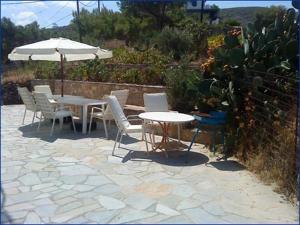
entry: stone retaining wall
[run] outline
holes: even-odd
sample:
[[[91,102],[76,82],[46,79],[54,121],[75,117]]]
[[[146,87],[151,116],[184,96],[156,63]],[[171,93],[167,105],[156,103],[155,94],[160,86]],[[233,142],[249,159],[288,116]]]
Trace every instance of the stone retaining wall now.
[[[161,86],[139,85],[134,84],[114,83],[93,82],[81,81],[76,81],[66,80],[64,83],[64,94],[72,95],[76,95],[83,96],[88,98],[99,99],[103,98],[104,95],[108,95],[113,90],[129,89],[129,95],[128,99],[127,104],[130,105],[144,106],[143,97],[143,93],[152,93],[165,92],[167,87]],[[38,85],[49,84],[52,90],[55,94],[60,94],[61,90],[61,80],[40,80],[36,79],[31,81],[32,86]]]

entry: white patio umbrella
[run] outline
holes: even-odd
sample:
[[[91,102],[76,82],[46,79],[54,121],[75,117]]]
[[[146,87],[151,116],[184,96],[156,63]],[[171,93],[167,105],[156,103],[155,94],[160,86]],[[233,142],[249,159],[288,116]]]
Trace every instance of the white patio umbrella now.
[[[30,44],[14,48],[12,52],[7,56],[11,60],[31,60],[54,61],[60,61],[61,67],[61,96],[63,96],[64,76],[64,61],[73,61],[86,60],[98,58],[101,59],[108,58],[112,58],[112,51],[105,50],[100,48],[81,43],[64,38],[51,38],[51,39]]]

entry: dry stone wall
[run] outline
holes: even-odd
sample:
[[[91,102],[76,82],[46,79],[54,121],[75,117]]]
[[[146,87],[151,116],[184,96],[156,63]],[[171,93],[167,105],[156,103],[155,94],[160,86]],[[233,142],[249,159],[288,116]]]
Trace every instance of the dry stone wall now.
[[[143,93],[152,93],[165,92],[167,87],[161,86],[139,85],[134,84],[114,83],[92,82],[79,81],[75,81],[65,80],[64,83],[64,93],[70,95],[74,95],[83,96],[89,98],[98,99],[102,99],[104,95],[108,95],[113,90],[129,89],[129,95],[127,103],[129,105],[144,106],[143,97]],[[32,86],[38,85],[49,84],[52,90],[55,94],[60,94],[61,90],[61,80],[41,80],[35,79],[37,80],[32,80]]]

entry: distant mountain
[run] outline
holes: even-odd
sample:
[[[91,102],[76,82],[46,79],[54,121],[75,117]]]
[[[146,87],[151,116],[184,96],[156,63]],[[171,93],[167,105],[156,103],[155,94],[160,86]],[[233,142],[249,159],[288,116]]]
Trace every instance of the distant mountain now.
[[[231,8],[221,9],[220,12],[220,16],[223,21],[230,19],[233,19],[239,21],[242,25],[246,25],[250,22],[253,22],[255,18],[256,13],[261,12],[263,12],[269,8],[265,7],[237,7],[235,8]]]

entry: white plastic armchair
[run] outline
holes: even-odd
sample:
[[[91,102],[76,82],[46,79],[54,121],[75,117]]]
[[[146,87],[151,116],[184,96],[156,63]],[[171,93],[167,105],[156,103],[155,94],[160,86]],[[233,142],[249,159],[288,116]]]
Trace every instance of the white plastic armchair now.
[[[168,112],[169,110],[168,102],[166,93],[144,93],[143,97],[144,99],[144,104],[146,113],[147,112]],[[178,141],[180,141],[180,123],[179,125],[178,123],[177,128]],[[155,140],[154,132],[152,132],[152,137],[154,142],[155,142],[154,138]]]
[[[168,112],[169,110],[168,104],[167,97],[166,93],[144,93],[143,97],[144,99],[144,104],[146,113],[147,112]]]
[[[109,128],[110,126],[110,122],[114,119],[110,106],[105,107],[107,108],[92,107],[91,115],[90,120],[89,132],[91,132],[91,126],[93,118],[102,119],[106,137],[107,139],[108,137],[108,133],[106,123],[106,121],[109,121]],[[119,90],[111,91],[111,95],[116,96],[117,99],[123,111],[123,109],[127,101],[129,93],[129,90],[125,89],[126,90]]]
[[[26,111],[28,110],[33,112],[32,125],[34,122],[35,117],[37,117],[37,112],[40,112],[40,110],[38,106],[36,104],[34,99],[32,95],[26,87],[17,87],[18,92],[25,106],[25,110],[24,112],[22,124],[24,124],[25,117],[26,115]]]
[[[62,127],[63,123],[63,119],[66,117],[71,117],[74,131],[76,134],[76,129],[73,118],[73,112],[62,108],[56,109],[55,108],[53,104],[51,104],[46,94],[44,93],[35,92],[34,95],[36,102],[39,107],[40,108],[43,115],[44,119],[51,119],[53,120],[50,136],[52,136],[54,130],[55,120],[58,119],[59,119],[60,123],[60,130]],[[38,127],[38,131],[39,130],[41,123],[41,119],[40,119]]]
[[[34,87],[34,91],[40,93],[45,93],[51,104],[52,103],[56,103],[56,101],[54,99],[53,94],[51,90],[49,85],[37,85],[35,86]]]
[[[120,104],[116,97],[112,95],[105,98],[111,108],[112,114],[114,118],[118,128],[118,132],[116,137],[115,142],[112,153],[113,156],[116,148],[117,143],[119,143],[118,147],[120,147],[120,144],[122,140],[123,135],[125,134],[127,135],[131,133],[142,133],[142,141],[144,140],[146,144],[147,154],[148,152],[148,145],[145,133],[145,130],[144,125],[134,125],[130,123],[130,121],[137,120],[143,121],[142,120],[138,118],[134,119],[135,115],[129,116],[127,119]]]

